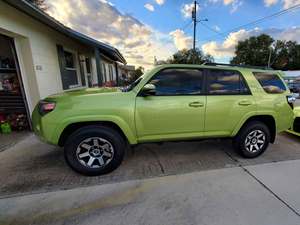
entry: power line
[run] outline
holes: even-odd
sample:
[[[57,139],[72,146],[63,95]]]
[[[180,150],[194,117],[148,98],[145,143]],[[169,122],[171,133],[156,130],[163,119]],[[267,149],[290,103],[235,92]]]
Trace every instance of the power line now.
[[[266,20],[271,19],[275,17],[278,17],[285,14],[290,12],[291,11],[298,9],[300,6],[300,4],[297,4],[291,7],[280,11],[264,17],[258,19],[250,22],[243,25],[241,25],[231,29],[224,32],[218,32],[218,35],[226,36],[228,34],[234,31],[247,27],[251,26],[256,25],[265,21]],[[213,37],[207,38],[204,41],[210,40],[211,39],[215,37],[216,36],[211,36]]]
[[[217,34],[222,36],[223,38],[223,34],[215,29],[207,25],[201,21],[200,22],[201,26],[202,25],[209,30],[215,32]]]
[[[189,22],[187,23],[181,28],[180,29],[180,30],[184,31],[192,24],[192,20],[189,20],[191,21],[187,21]]]

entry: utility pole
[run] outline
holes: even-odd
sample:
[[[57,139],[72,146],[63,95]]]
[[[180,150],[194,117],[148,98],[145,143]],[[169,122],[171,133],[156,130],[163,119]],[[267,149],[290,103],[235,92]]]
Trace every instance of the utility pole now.
[[[194,7],[192,13],[192,19],[194,24],[194,28],[193,43],[193,50],[195,54],[196,48],[196,34],[197,18],[197,1],[195,0],[194,3]]]
[[[196,31],[197,23],[200,22],[205,22],[209,20],[207,19],[203,19],[197,20],[197,4],[198,4],[196,0],[194,2],[194,7],[192,11],[192,20],[194,25],[193,42],[193,63],[195,64],[196,47]]]

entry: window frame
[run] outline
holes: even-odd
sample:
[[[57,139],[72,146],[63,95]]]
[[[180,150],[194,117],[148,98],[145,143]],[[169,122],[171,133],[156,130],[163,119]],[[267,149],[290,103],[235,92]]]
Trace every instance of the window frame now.
[[[228,96],[233,95],[231,96],[240,95],[252,95],[251,89],[250,89],[246,79],[245,78],[241,72],[237,70],[231,69],[212,68],[211,68],[206,68],[205,79],[205,92],[207,96]],[[210,71],[227,71],[237,73],[240,77],[242,81],[243,82],[244,82],[246,89],[247,87],[247,92],[241,93],[209,93],[209,83],[208,76],[210,76]]]
[[[203,76],[201,88],[201,93],[199,94],[187,94],[169,95],[152,95],[150,96],[157,97],[166,97],[175,96],[173,97],[180,96],[204,96],[206,95],[205,90],[206,74],[205,68],[200,68],[194,67],[196,68],[190,67],[170,67],[168,68],[164,68],[155,73],[153,76],[151,76],[143,86],[145,86],[147,84],[158,75],[162,72],[166,70],[172,69],[177,70],[175,69],[182,70],[196,70],[201,71],[203,72]],[[143,87],[139,90],[139,91],[137,95],[139,97],[145,97],[142,95],[142,91]]]
[[[283,94],[290,88],[286,87],[286,86],[284,81],[283,81],[278,73],[264,72],[253,71],[252,73],[255,79],[266,94],[276,95],[277,94]],[[280,82],[281,80],[281,82],[285,88],[286,89],[281,92],[275,93],[277,92],[267,92],[265,89],[263,85],[258,79],[255,74],[262,74],[264,73],[269,75],[273,75],[277,77]]]

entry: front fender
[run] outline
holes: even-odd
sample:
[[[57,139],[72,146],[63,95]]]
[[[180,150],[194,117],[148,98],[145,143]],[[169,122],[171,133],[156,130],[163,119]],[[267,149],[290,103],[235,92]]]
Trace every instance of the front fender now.
[[[53,143],[58,143],[60,136],[63,132],[66,127],[70,125],[75,123],[86,122],[111,122],[115,124],[122,130],[124,134],[127,138],[129,143],[132,144],[137,144],[137,140],[136,137],[135,132],[122,118],[115,116],[101,116],[93,115],[95,116],[88,115],[86,116],[78,116],[70,118],[68,118],[62,121],[57,127],[55,132],[54,132],[52,137]]]

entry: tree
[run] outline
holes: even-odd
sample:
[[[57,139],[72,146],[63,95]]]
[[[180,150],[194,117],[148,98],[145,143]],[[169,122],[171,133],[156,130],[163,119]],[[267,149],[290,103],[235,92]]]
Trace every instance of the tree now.
[[[232,64],[243,64],[257,66],[267,66],[270,59],[270,66],[275,69],[286,70],[295,70],[300,69],[300,46],[297,42],[289,41],[275,40],[268,35],[264,34],[256,37],[251,37],[243,41],[240,41],[236,47],[235,51],[235,55],[231,61]]]
[[[177,52],[169,59],[165,61],[161,61],[160,64],[202,64],[205,62],[213,62],[214,60],[212,56],[208,55],[204,55],[202,51],[197,48],[195,52],[194,53],[193,49],[184,49]]]
[[[130,83],[136,80],[141,76],[144,74],[144,68],[140,66],[136,69],[134,69],[136,70],[132,72],[130,76]]]
[[[25,0],[30,3],[34,6],[44,11],[46,11],[48,9],[48,5],[46,4],[45,0]]]

